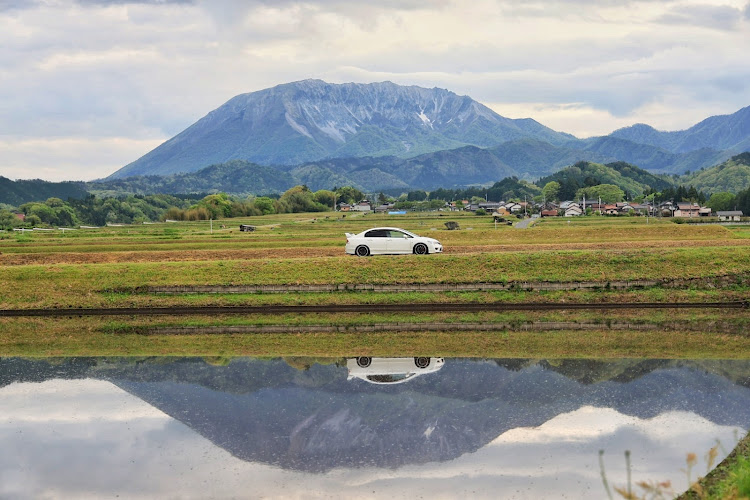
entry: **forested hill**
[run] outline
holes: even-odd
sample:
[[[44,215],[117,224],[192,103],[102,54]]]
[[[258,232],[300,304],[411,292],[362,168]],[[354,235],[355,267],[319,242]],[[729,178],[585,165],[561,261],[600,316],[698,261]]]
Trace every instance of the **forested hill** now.
[[[65,200],[69,198],[78,199],[83,199],[88,195],[83,182],[50,182],[37,179],[33,180],[22,180],[14,181],[4,177],[0,176],[0,203],[16,206],[29,202],[45,200],[49,198],[58,198]]]
[[[707,169],[702,169],[698,171],[684,176],[680,178],[680,183],[685,185],[689,184],[694,186],[698,189],[708,193],[726,192],[735,193],[750,187],[750,152],[746,152],[735,156],[720,164]]]
[[[560,191],[559,195],[561,199],[573,199],[577,190],[582,188],[605,184],[617,186],[625,193],[631,197],[641,195],[648,191],[660,191],[674,186],[673,180],[666,176],[655,175],[632,165],[622,162],[615,162],[604,165],[590,162],[579,162],[541,179],[536,184],[543,186],[550,182],[555,181],[560,184]]]
[[[223,164],[212,165],[197,172],[158,176],[137,176],[118,179],[99,181],[88,183],[88,188],[100,195],[135,194],[159,194],[223,192],[233,194],[259,194],[280,193],[285,191],[296,184],[295,180],[289,173],[270,167],[266,167],[242,160],[234,160]]]

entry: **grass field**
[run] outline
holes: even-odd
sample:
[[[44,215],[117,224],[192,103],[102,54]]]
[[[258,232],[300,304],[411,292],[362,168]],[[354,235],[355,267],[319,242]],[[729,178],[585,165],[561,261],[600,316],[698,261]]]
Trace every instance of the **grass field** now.
[[[367,304],[427,302],[736,302],[750,299],[750,240],[745,226],[693,225],[634,217],[622,218],[544,219],[525,230],[493,223],[492,218],[454,213],[389,215],[327,213],[323,214],[289,214],[208,222],[169,223],[60,231],[0,233],[0,309],[238,305]],[[574,283],[583,281],[601,283],[600,290],[456,292],[361,292],[256,294],[200,293],[172,295],[143,292],[148,287],[163,285],[243,285],[497,283]],[[360,258],[344,255],[345,232],[355,233],[374,226],[397,226],[439,239],[445,247],[445,254],[426,256],[383,256]],[[24,320],[5,320],[2,330],[4,352],[41,354],[50,350],[34,348],[34,335],[23,328]],[[315,324],[354,324],[371,321],[400,322],[404,318],[331,317],[302,318],[280,317],[253,321],[294,325]],[[164,341],[177,353],[205,354],[234,345],[242,353],[256,352],[246,346],[259,340],[235,338],[208,341],[192,351],[180,348],[188,341]],[[60,346],[60,352],[74,351],[78,354],[120,354],[131,351],[121,335],[115,343],[98,336],[100,348],[87,341],[90,351]],[[645,279],[678,283],[639,290],[609,290],[608,282]],[[628,312],[631,320],[658,323],[667,313],[650,310]],[[106,322],[91,322],[98,327],[78,327],[75,321],[56,321],[72,331],[107,333]],[[579,312],[576,318],[606,322],[620,316],[596,311],[588,316]],[[551,348],[545,355],[585,356],[587,345],[581,342],[581,353]],[[732,357],[750,357],[749,351],[738,337]],[[446,319],[433,315],[410,317],[411,323]],[[473,349],[444,346],[454,354],[475,355]],[[712,284],[711,278],[738,277],[733,284]],[[258,230],[248,233],[238,231],[239,224],[253,224]],[[446,221],[458,221],[461,230],[446,231]],[[747,311],[738,311],[731,320],[743,324]],[[716,312],[705,312],[699,321],[716,321]],[[449,317],[448,321],[471,322],[477,318]],[[314,349],[308,342],[294,352]],[[577,336],[593,338],[594,333],[578,332]],[[284,345],[291,349],[295,342],[285,338]],[[136,326],[141,319],[133,318],[125,322]],[[58,325],[47,330],[65,334]],[[275,352],[266,345],[257,352]],[[707,278],[699,283],[680,280]],[[145,347],[134,349],[141,354],[149,352]],[[157,345],[153,339],[139,345]],[[500,321],[496,316],[479,320]],[[708,346],[701,352],[711,357]],[[495,355],[510,355],[501,349]],[[655,347],[653,355],[665,351]],[[639,354],[650,355],[645,347]]]

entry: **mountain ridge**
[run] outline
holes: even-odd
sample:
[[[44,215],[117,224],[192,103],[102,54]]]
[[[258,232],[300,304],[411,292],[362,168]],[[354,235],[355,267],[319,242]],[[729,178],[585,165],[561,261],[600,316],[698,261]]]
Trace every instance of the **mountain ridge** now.
[[[320,80],[302,80],[234,97],[155,149],[109,176],[108,179],[138,175],[159,175],[195,171],[210,164],[242,159],[265,165],[292,165],[334,157],[369,156],[394,156],[407,157],[469,145],[487,147],[523,137],[536,137],[558,145],[576,138],[571,135],[554,131],[529,118],[516,120],[503,117],[477,101],[444,89],[397,85],[391,82],[364,84],[329,84]]]
[[[192,174],[209,166],[243,161],[290,173],[304,179],[328,177],[334,183],[350,182],[366,189],[429,188],[491,183],[508,176],[532,181],[580,161],[603,163],[623,161],[656,173],[677,174],[712,167],[750,148],[750,105],[730,115],[712,116],[683,131],[663,132],[643,123],[620,129],[608,135],[583,139],[551,129],[530,118],[514,119],[503,117],[479,102],[445,89],[398,85],[391,82],[334,84],[308,79],[235,96],[163,144],[105,178],[109,181],[135,176]],[[342,165],[347,162],[359,165],[361,181],[345,178],[351,170]],[[270,184],[266,179],[253,190],[262,190]]]

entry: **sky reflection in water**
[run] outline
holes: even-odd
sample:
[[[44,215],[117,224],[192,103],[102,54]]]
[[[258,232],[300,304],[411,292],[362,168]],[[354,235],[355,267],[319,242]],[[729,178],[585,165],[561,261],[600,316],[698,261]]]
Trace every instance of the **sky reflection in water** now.
[[[305,359],[281,360],[234,359],[226,366],[213,366],[200,359],[91,359],[36,361],[0,358],[0,482],[0,498],[153,498],[350,497],[354,495],[382,498],[421,497],[452,498],[463,494],[491,498],[605,498],[597,454],[603,448],[609,484],[626,485],[625,450],[631,450],[633,480],[671,480],[677,493],[686,487],[685,455],[693,451],[700,459],[694,475],[705,473],[704,454],[720,439],[720,460],[750,425],[750,362],[601,361],[447,360],[442,368],[394,385],[377,385],[349,376],[346,360],[322,365]]]

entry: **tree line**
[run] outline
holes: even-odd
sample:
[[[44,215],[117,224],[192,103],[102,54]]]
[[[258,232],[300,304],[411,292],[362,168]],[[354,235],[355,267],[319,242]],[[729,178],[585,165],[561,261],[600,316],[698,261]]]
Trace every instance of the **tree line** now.
[[[70,198],[66,201],[54,197],[42,202],[29,202],[16,207],[5,204],[0,206],[0,229],[10,229],[18,227],[73,227],[81,225],[102,226],[109,223],[132,224],[170,220],[190,221],[264,215],[280,213],[317,212],[333,210],[335,203],[354,203],[361,201],[365,194],[350,186],[313,192],[305,186],[295,186],[277,197],[255,197],[241,198],[221,193],[204,195],[136,195],[99,198],[92,194],[80,199]]]

